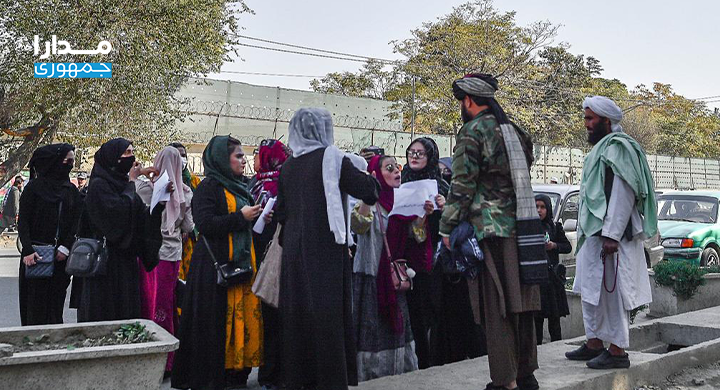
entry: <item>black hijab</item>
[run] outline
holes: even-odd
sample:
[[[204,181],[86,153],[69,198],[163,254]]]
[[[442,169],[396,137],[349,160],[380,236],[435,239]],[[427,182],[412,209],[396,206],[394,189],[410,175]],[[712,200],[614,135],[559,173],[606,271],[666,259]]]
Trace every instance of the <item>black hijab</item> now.
[[[439,150],[436,143],[433,139],[426,137],[422,137],[413,141],[406,150],[406,154],[412,145],[419,142],[423,145],[426,151],[427,163],[423,169],[416,171],[412,169],[408,163],[401,172],[402,183],[411,182],[420,180],[433,179],[437,181],[439,193],[444,196],[447,197],[449,189],[449,185],[442,177],[439,167]]]
[[[53,203],[57,203],[62,200],[65,188],[73,188],[69,175],[72,168],[72,164],[63,164],[63,161],[69,152],[75,149],[72,145],[65,143],[46,145],[36,149],[31,158],[29,163],[30,175],[33,191],[47,202]]]
[[[554,236],[555,226],[554,219],[554,215],[552,207],[552,202],[549,196],[542,194],[538,194],[534,196],[536,201],[542,201],[545,205],[546,210],[547,210],[545,219],[541,220],[541,222],[546,232],[547,232],[552,236]]]
[[[128,174],[118,171],[118,161],[122,155],[133,142],[123,138],[115,138],[103,144],[94,156],[94,164],[91,175],[92,178],[101,178],[105,180],[118,192],[123,192],[129,183],[129,179]]]

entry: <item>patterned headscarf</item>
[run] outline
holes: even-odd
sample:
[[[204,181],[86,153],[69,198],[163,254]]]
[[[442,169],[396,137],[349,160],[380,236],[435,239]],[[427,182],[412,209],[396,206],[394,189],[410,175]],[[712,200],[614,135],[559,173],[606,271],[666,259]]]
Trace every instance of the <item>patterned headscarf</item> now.
[[[269,198],[277,196],[278,190],[277,182],[279,177],[281,167],[289,157],[291,153],[287,147],[281,142],[273,139],[268,139],[261,142],[256,158],[260,160],[260,168],[256,174],[256,182],[251,191],[256,204],[260,201],[260,198],[263,191],[267,192]]]

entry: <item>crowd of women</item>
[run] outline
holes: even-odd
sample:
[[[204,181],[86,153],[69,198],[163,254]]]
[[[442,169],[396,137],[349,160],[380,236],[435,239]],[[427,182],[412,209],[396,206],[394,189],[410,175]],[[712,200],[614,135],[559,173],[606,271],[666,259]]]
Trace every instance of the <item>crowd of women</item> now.
[[[473,314],[473,296],[464,277],[444,274],[433,262],[439,240],[439,222],[452,177],[451,159],[441,159],[437,145],[431,138],[416,138],[407,149],[404,168],[395,158],[378,152],[347,154],[333,146],[332,114],[323,109],[300,109],[290,122],[288,147],[278,140],[264,140],[255,151],[253,178],[244,176],[247,160],[239,141],[229,136],[214,136],[203,152],[204,181],[189,171],[185,146],[175,143],[161,150],[147,169],[135,161],[132,142],[120,138],[104,143],[96,153],[87,194],[81,194],[70,182],[69,175],[74,165],[74,147],[63,143],[37,148],[30,162],[31,179],[20,201],[19,235],[22,246],[20,269],[20,302],[22,325],[61,323],[66,292],[71,280],[64,267],[76,237],[88,237],[103,241],[107,252],[107,266],[104,272],[88,277],[73,276],[72,306],[78,308],[78,321],[95,321],[143,318],[153,320],[180,339],[180,348],[168,358],[166,372],[176,389],[212,389],[244,388],[252,367],[259,367],[259,383],[267,388],[335,390],[363,381],[481,356],[485,353],[483,330]],[[278,308],[264,303],[250,289],[272,239],[279,236],[282,252]],[[425,204],[424,215],[417,217],[389,216],[394,206],[394,191],[404,183],[434,179],[440,195]],[[552,223],[550,201],[539,197],[538,206],[550,237],[547,248],[558,253],[567,250],[561,226]],[[34,248],[43,243],[54,243],[54,272],[43,278],[26,276],[26,269],[43,260]],[[413,275],[411,290],[396,290],[391,276],[393,260],[406,259]],[[167,174],[169,199],[150,209],[156,179]],[[236,283],[220,283],[219,270],[225,263],[250,274]],[[559,338],[558,303],[542,313],[549,321],[553,339]],[[265,228],[259,235],[251,229],[259,218],[264,218]],[[277,199],[272,213],[260,215],[263,208],[273,198]],[[542,303],[553,301],[554,292],[549,289]]]

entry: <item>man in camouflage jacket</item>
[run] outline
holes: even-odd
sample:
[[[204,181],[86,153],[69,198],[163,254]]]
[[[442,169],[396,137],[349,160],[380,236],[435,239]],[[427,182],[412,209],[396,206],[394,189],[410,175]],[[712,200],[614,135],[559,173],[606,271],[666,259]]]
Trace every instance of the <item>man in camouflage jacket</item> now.
[[[486,328],[488,353],[492,383],[488,384],[488,389],[511,389],[532,390],[540,388],[533,373],[538,367],[533,311],[540,310],[540,298],[538,285],[525,285],[520,283],[517,253],[516,226],[516,197],[510,170],[508,156],[500,127],[493,112],[500,107],[494,98],[473,96],[462,89],[457,82],[453,84],[453,93],[460,102],[462,118],[465,123],[457,135],[452,167],[453,172],[451,189],[441,220],[440,233],[447,246],[450,233],[463,221],[468,221],[474,226],[477,237],[486,256],[485,265],[481,271],[476,282],[469,282],[473,303],[482,299],[482,305],[474,305],[476,319]],[[527,132],[515,126],[523,147],[529,167],[532,161],[533,144]],[[469,75],[468,77],[479,77],[497,89],[497,81],[489,75]]]

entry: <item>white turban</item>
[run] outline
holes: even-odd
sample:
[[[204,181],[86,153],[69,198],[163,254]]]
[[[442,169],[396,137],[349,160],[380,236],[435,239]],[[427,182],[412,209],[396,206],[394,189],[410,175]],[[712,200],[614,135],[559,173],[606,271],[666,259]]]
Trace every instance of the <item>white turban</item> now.
[[[611,123],[611,132],[622,132],[623,130],[619,123],[623,117],[622,109],[612,100],[603,96],[592,96],[590,97],[586,97],[583,103],[583,110],[588,108],[600,117],[604,117],[609,119]]]

